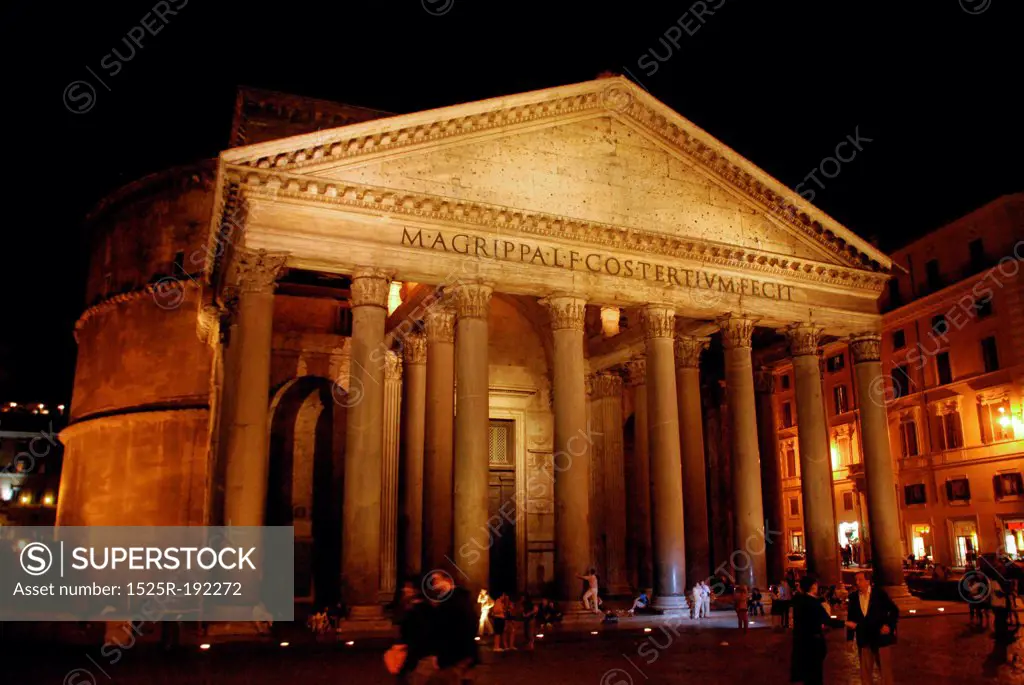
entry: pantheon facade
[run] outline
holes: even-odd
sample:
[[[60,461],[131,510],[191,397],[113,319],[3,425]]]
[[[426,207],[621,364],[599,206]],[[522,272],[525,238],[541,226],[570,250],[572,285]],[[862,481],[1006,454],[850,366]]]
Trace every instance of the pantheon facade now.
[[[879,297],[890,275],[891,259],[627,79],[610,78],[403,115],[249,89],[240,90],[228,148],[215,159],[145,177],[105,198],[88,219],[91,242],[87,308],[76,325],[79,353],[58,515],[62,525],[291,525],[296,535],[296,599],[320,604],[343,598],[355,619],[377,617],[402,577],[440,567],[468,588],[578,598],[581,575],[592,566],[613,596],[651,587],[657,607],[681,608],[688,588],[713,572],[762,588],[780,579],[784,549],[776,449],[763,418],[764,354],[792,356],[809,569],[831,584],[840,578],[819,348],[838,339],[848,342],[856,374],[875,580],[899,594],[903,587],[895,479],[882,390]]]

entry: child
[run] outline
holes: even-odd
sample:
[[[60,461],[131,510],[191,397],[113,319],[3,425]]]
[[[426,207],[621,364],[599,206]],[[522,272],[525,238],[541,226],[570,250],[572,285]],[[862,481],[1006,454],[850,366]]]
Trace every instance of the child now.
[[[650,603],[647,595],[645,591],[641,590],[639,596],[635,599],[633,604],[628,613],[629,616],[633,616],[638,608],[643,609],[647,609]]]

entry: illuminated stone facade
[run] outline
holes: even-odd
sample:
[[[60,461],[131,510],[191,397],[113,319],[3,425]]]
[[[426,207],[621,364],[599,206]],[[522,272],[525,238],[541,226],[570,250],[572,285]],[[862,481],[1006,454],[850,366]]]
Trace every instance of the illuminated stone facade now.
[[[401,116],[243,90],[230,147],[212,162],[143,179],[107,199],[90,218],[93,240],[88,308],[76,327],[80,349],[59,518],[63,524],[283,524],[296,526],[297,597],[326,600],[342,592],[357,618],[374,619],[401,574],[442,567],[470,586],[576,597],[579,574],[593,565],[613,593],[653,587],[656,604],[672,610],[685,606],[684,589],[739,550],[751,558],[736,575],[763,588],[767,582],[764,511],[778,504],[778,489],[763,499],[754,362],[781,329],[802,323],[833,339],[881,331],[878,301],[892,266],[887,257],[629,81],[616,77]],[[722,428],[705,442],[701,375],[725,375]],[[730,493],[731,518],[700,520],[722,500],[702,504],[701,473]],[[878,442],[869,456],[882,483],[892,457]],[[893,526],[880,528],[879,539],[899,541],[893,506]],[[880,569],[884,583],[900,588],[898,569]],[[706,465],[706,458],[729,469],[728,483]]]

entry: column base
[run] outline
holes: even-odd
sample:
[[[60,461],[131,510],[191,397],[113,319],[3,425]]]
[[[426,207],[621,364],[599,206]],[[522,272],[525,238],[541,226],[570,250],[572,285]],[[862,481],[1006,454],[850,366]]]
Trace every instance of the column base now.
[[[886,585],[881,587],[890,598],[898,605],[916,602],[917,598],[912,595],[905,583],[895,585]]]
[[[689,606],[685,596],[680,595],[676,596],[672,595],[662,595],[654,597],[652,604],[653,608],[663,611],[667,613],[671,613],[688,610]]]
[[[371,621],[383,618],[383,608],[378,604],[372,605],[357,605],[350,608],[348,619],[346,620],[355,622],[362,621]]]
[[[378,605],[362,605],[351,607],[347,618],[340,621],[336,633],[343,634],[349,633],[360,634],[386,633],[392,631],[394,627],[391,620],[385,617],[382,607]]]

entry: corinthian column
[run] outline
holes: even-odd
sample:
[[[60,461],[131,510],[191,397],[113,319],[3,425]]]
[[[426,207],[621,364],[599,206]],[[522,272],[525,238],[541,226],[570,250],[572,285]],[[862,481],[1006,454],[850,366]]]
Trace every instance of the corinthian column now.
[[[638,589],[648,589],[653,587],[653,574],[651,508],[651,493],[647,377],[647,358],[641,357],[626,362],[627,383],[634,391],[634,447],[630,463],[626,469],[626,484],[629,500],[627,511],[627,559],[632,576],[630,582]]]
[[[454,541],[456,552],[456,563],[462,572],[469,590],[474,594],[489,585],[489,563],[490,533],[487,527],[488,509],[489,454],[488,447],[489,412],[488,319],[492,287],[482,284],[462,284],[452,289],[456,312],[456,395],[454,473]]]
[[[446,301],[431,306],[425,317],[425,326],[427,353],[424,449],[424,493],[423,550],[425,570],[442,568],[447,559],[453,558],[453,522],[454,500],[453,486],[454,412],[455,407],[454,366],[455,312]]]
[[[805,535],[808,571],[815,574],[823,586],[838,584],[840,578],[836,531],[834,519],[834,502],[831,461],[823,399],[818,352],[818,344],[822,329],[812,324],[795,324],[784,330],[789,342],[795,374],[795,388]]]
[[[675,316],[673,308],[657,305],[647,305],[641,311],[648,367],[648,396],[651,467],[654,564],[654,605],[660,608],[671,609],[686,607],[685,546],[681,456],[674,355]]]
[[[707,578],[711,570],[705,470],[705,463],[699,363],[701,352],[708,347],[708,339],[682,335],[675,339],[676,378],[682,470],[686,564],[688,578],[691,583]]]
[[[363,267],[353,274],[351,289],[352,325],[350,370],[349,377],[343,512],[342,575],[346,598],[351,607],[350,617],[354,620],[375,618],[381,615],[378,593],[380,582],[381,526],[381,497],[382,483],[384,384],[386,357],[383,341],[390,279],[386,272]]]
[[[237,371],[235,375],[234,400],[230,405],[233,413],[226,418],[229,423],[224,503],[226,524],[236,526],[263,526],[267,491],[269,449],[268,436],[268,416],[274,296],[274,284],[286,261],[286,255],[239,248],[236,252],[233,279],[238,292],[237,325],[231,345],[237,347]]]
[[[426,379],[426,338],[423,333],[415,332],[403,337],[404,383],[401,459],[400,484],[400,520],[402,552],[402,574],[408,577],[422,572],[424,462]]]
[[[736,542],[738,549],[730,552],[737,583],[749,586],[766,587],[765,538],[761,486],[755,400],[751,352],[751,340],[755,321],[746,317],[727,316],[719,320],[725,357],[726,389],[733,451],[732,455]]]
[[[627,575],[626,542],[626,486],[623,449],[622,416],[622,378],[612,373],[599,373],[593,377],[592,428],[594,437],[593,450],[600,445],[603,456],[602,464],[603,500],[598,504],[605,513],[603,528],[605,540],[604,572],[610,595],[624,595],[630,592]]]
[[[579,600],[579,581],[576,574],[583,574],[591,564],[589,500],[590,472],[590,437],[586,420],[586,398],[583,347],[583,327],[586,302],[583,298],[568,296],[553,296],[541,302],[548,307],[553,335],[554,462],[555,494],[555,554],[556,580],[561,600]]]
[[[782,477],[778,446],[778,432],[773,407],[774,375],[770,368],[762,366],[755,371],[755,385],[763,502],[765,512],[767,549],[766,554],[766,567],[769,581],[775,581],[784,577],[786,567],[782,499]]]
[[[399,453],[402,377],[402,358],[395,352],[388,349],[385,359],[383,440],[382,460],[381,551],[380,598],[384,603],[393,599],[397,577],[397,539],[399,475]]]
[[[885,405],[885,390],[880,359],[880,334],[876,332],[864,332],[851,336],[849,346],[854,362],[864,457],[864,468],[867,491],[868,516],[871,530],[873,580],[894,597],[907,597],[908,593],[902,569],[902,547],[900,539],[897,497],[894,468],[891,454]]]

